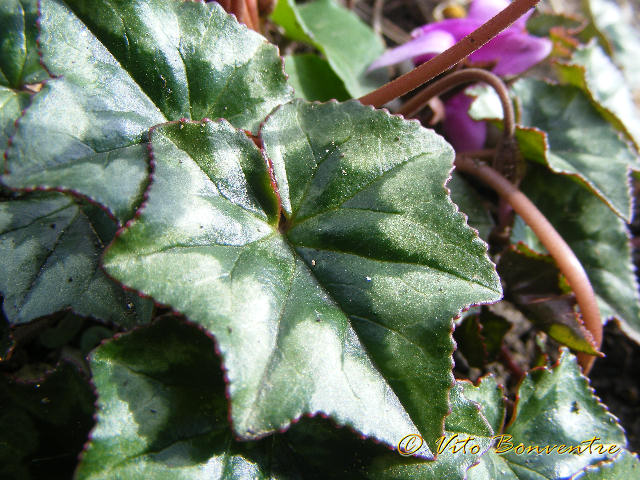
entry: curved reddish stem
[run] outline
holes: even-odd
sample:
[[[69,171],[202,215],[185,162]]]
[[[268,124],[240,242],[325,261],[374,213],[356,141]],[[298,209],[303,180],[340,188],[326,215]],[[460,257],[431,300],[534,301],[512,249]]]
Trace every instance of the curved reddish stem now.
[[[495,90],[499,97],[502,105],[504,121],[504,137],[512,137],[515,133],[515,116],[513,108],[507,88],[499,77],[492,73],[486,70],[474,68],[470,68],[451,73],[427,86],[419,93],[406,102],[396,113],[400,114],[406,117],[411,117],[420,111],[432,97],[443,94],[459,85],[469,83],[482,82],[487,84]]]
[[[376,90],[358,99],[364,104],[379,107],[390,101],[415,89],[449,69],[488,42],[537,4],[540,0],[516,0],[495,16],[445,51],[406,74],[388,83]]]
[[[473,175],[481,180],[494,189],[501,197],[505,199],[532,229],[555,260],[560,270],[564,275],[575,294],[577,302],[580,308],[584,325],[591,334],[594,347],[599,350],[602,343],[603,329],[599,310],[591,284],[581,264],[569,246],[546,218],[529,199],[510,182],[498,172],[487,165],[463,156],[457,156],[455,163],[456,169]],[[579,352],[577,356],[585,374],[589,372],[595,360],[594,356]]]

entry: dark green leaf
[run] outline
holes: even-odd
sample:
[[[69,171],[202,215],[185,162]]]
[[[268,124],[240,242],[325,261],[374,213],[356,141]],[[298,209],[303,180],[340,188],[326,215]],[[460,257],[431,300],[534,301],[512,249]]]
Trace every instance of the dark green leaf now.
[[[0,469],[0,477],[10,479],[70,479],[78,457],[92,424],[94,396],[87,381],[82,378],[76,368],[68,364],[63,364],[54,371],[41,380],[33,382],[21,382],[0,375]]]
[[[280,0],[272,18],[283,26],[290,38],[311,43],[323,53],[334,72],[343,82],[347,92],[354,97],[359,97],[379,87],[389,79],[384,68],[368,74],[366,68],[384,52],[384,44],[381,38],[377,35],[351,11],[339,5],[333,0],[319,0],[298,5],[292,0]]]
[[[36,22],[37,18],[37,0],[3,0],[0,4],[0,85],[16,89],[20,89],[26,84],[36,83],[48,77],[47,73],[40,64],[36,46],[37,28]],[[0,106],[4,102],[0,98]]]
[[[30,95],[25,92],[18,92],[12,89],[0,86],[0,152],[4,152],[8,144],[8,140],[15,131],[15,122],[20,116],[22,112],[29,104]]]
[[[14,346],[14,340],[11,333],[10,329],[10,325],[7,319],[3,315],[0,319],[0,362],[7,360],[10,356],[13,350]]]
[[[151,134],[156,167],[148,201],[139,219],[120,235],[104,257],[105,267],[114,277],[187,315],[215,335],[228,372],[234,429],[242,438],[253,438],[283,427],[301,414],[324,412],[339,422],[395,446],[400,438],[415,431],[414,422],[432,447],[441,434],[451,382],[451,320],[465,305],[499,299],[501,291],[497,276],[486,256],[486,245],[474,235],[449,199],[444,187],[454,154],[441,138],[415,124],[356,103],[312,105],[298,100],[279,109],[264,125],[261,138],[270,159],[286,218],[276,229],[270,183],[263,159],[251,141],[225,123],[176,124],[160,127]]]
[[[592,337],[583,324],[575,309],[576,303],[574,295],[563,292],[560,286],[560,273],[551,257],[536,253],[523,246],[508,250],[502,254],[498,266],[498,271],[506,286],[505,297],[513,303],[540,329],[557,341],[575,350],[596,355],[597,351],[592,344]]]
[[[110,241],[115,231],[115,223],[107,218],[103,212],[80,205],[68,197],[57,193],[33,195],[23,199],[0,203],[0,258],[4,259],[3,267],[0,271],[0,290],[4,296],[3,310],[12,323],[22,323],[68,308],[79,314],[126,325],[146,322],[150,317],[152,304],[134,294],[128,293],[103,273],[99,266],[99,257],[106,242]],[[98,224],[111,222],[110,236],[102,237],[96,232]]]
[[[480,314],[467,316],[457,328],[454,333],[454,338],[459,350],[468,362],[470,366],[478,368],[484,368],[486,364],[497,360],[499,356],[503,342],[504,337],[511,327],[511,324],[506,319],[487,310],[484,310]]]
[[[333,71],[327,61],[313,54],[299,54],[285,57],[285,71],[289,77],[289,82],[294,88],[296,97],[312,101],[325,101],[333,99],[342,101],[351,97],[345,90],[342,82]]]
[[[574,357],[564,350],[558,363],[552,370],[541,368],[530,371],[520,385],[514,415],[508,426],[502,431],[491,451],[481,457],[479,465],[470,469],[468,473],[468,480],[538,480],[544,478],[568,478],[590,465],[612,457],[617,450],[608,451],[613,444],[622,449],[627,443],[622,429],[593,394],[586,378],[582,375]],[[489,389],[484,395],[468,395],[475,401],[483,404],[483,411],[491,412],[496,406],[495,389]],[[559,453],[560,446],[580,448],[580,454],[572,454],[565,448]]]
[[[623,71],[628,83],[634,88],[638,88],[640,84],[640,61],[638,57],[638,51],[640,51],[640,35],[630,19],[634,17],[629,4],[626,9],[622,7],[614,0],[583,0],[591,21],[595,27],[599,40]]]
[[[483,240],[488,241],[490,233],[494,226],[493,220],[488,210],[483,204],[482,198],[458,173],[454,171],[451,179],[447,185],[453,201],[468,218],[469,225],[477,230],[479,235]]]
[[[462,480],[466,478],[466,472],[470,466],[477,462],[481,455],[490,447],[493,431],[489,424],[482,414],[478,404],[465,398],[468,387],[476,388],[465,382],[457,382],[451,392],[451,414],[447,417],[445,427],[446,432],[439,444],[440,450],[436,460],[427,462],[409,458],[382,456],[375,459],[367,469],[367,478],[375,480],[415,480]]]
[[[640,308],[638,302],[638,289],[633,269],[627,229],[624,223],[586,191],[569,179],[537,169],[531,169],[522,185],[522,189],[545,215],[567,242],[583,265],[594,289],[603,319],[614,317],[619,321],[624,332],[635,341],[640,343]]]
[[[546,13],[538,12],[529,18],[526,24],[527,31],[532,34],[539,37],[548,37],[554,28],[562,28],[572,32],[579,30],[585,26],[586,22],[576,17],[563,13]]]
[[[516,98],[520,119],[516,137],[522,153],[527,160],[547,165],[555,172],[569,175],[579,180],[614,211],[628,221],[631,216],[631,197],[627,186],[629,169],[637,166],[637,159],[629,145],[621,139],[615,129],[601,116],[584,93],[578,87],[554,85],[529,78],[517,81],[512,88],[512,94]],[[491,90],[475,88],[474,93],[484,98],[473,103],[470,112],[471,116],[477,120],[503,118],[495,93]]]
[[[556,64],[559,74],[563,81],[581,88],[592,100],[602,115],[618,129],[624,132],[635,143],[636,148],[640,147],[640,112],[635,105],[632,93],[626,84],[622,74],[599,46],[594,43],[579,47],[568,62]]]
[[[110,209],[122,221],[129,219],[140,201],[148,174],[146,146],[142,144],[150,127],[156,124],[181,118],[226,117],[237,127],[255,129],[271,109],[291,96],[276,48],[259,35],[241,26],[215,3],[151,0],[86,1],[68,0],[67,6],[58,0],[41,0],[41,38],[43,61],[56,79],[47,82],[19,123],[12,147],[8,150],[7,173],[2,181],[12,188],[48,187],[75,190]]]
[[[236,442],[227,421],[227,403],[223,390],[222,371],[211,340],[198,329],[170,318],[162,318],[146,328],[137,330],[102,345],[91,355],[91,368],[98,395],[97,424],[76,473],[78,479],[108,479],[121,478],[129,480],[146,479],[251,479],[304,478],[297,471],[288,442],[279,435],[255,442]]]
[[[71,341],[80,331],[84,323],[84,319],[81,317],[70,312],[65,315],[57,324],[42,331],[39,336],[40,342],[45,348],[54,349],[60,348]]]
[[[640,462],[637,456],[624,449],[620,454],[615,457],[612,461],[606,461],[591,467],[587,468],[574,477],[574,480],[626,480],[640,477]]]

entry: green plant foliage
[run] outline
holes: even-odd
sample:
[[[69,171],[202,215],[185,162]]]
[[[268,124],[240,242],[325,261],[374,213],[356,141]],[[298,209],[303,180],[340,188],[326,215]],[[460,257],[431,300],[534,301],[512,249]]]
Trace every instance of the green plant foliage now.
[[[638,51],[640,51],[640,36],[636,28],[630,20],[632,15],[628,10],[624,10],[616,0],[583,0],[586,11],[591,21],[600,42],[614,60],[622,69],[628,83],[636,88],[640,83],[640,61],[638,57]]]
[[[78,456],[93,424],[93,410],[94,396],[88,383],[80,374],[75,367],[65,363],[60,365],[51,373],[39,380],[27,381],[11,380],[4,375],[0,376],[0,471],[0,477],[10,479],[70,478],[75,468]]]
[[[469,225],[477,230],[479,237],[488,242],[490,233],[494,226],[494,222],[489,212],[482,203],[482,198],[458,173],[454,171],[450,180],[447,184],[447,187],[450,191],[451,197],[453,201],[468,218]]]
[[[333,99],[341,101],[348,100],[350,96],[345,89],[344,85],[340,79],[333,71],[327,61],[316,55],[312,54],[299,54],[285,57],[285,72],[287,73],[289,82],[294,88],[296,97],[312,101],[325,101]]]
[[[197,479],[219,478],[230,479],[254,479],[301,478],[298,474],[281,476],[280,468],[288,467],[287,462],[277,462],[278,446],[274,441],[236,442],[227,420],[227,411],[219,360],[214,350],[212,341],[195,328],[179,323],[169,317],[157,321],[148,328],[135,331],[101,346],[91,355],[91,368],[98,395],[98,412],[97,423],[76,474],[77,479]]]
[[[458,350],[465,358],[471,367],[483,368],[489,363],[497,360],[499,356],[503,342],[504,337],[511,327],[511,323],[504,318],[489,311],[482,311],[479,315],[468,315],[456,328],[454,335]]]
[[[611,461],[605,461],[587,468],[574,477],[577,480],[623,480],[637,478],[640,473],[640,462],[637,456],[625,450],[618,455]]]
[[[49,187],[74,190],[104,205],[122,222],[129,219],[140,200],[148,176],[145,140],[149,128],[158,123],[182,118],[225,117],[237,127],[256,130],[268,112],[291,96],[276,48],[259,35],[238,24],[215,3],[153,0],[87,2],[80,0],[41,0],[41,32],[42,60],[55,78],[44,85],[19,123],[7,156],[8,173],[1,180],[11,188]]]
[[[551,35],[554,28],[561,28],[572,32],[580,30],[584,27],[586,22],[574,16],[563,13],[556,13],[542,12],[538,11],[536,15],[531,16],[526,23],[526,27],[528,32],[539,37],[547,37]]]
[[[36,26],[37,10],[37,0],[4,0],[0,5],[0,85],[19,90],[27,84],[35,84],[47,78],[47,74],[40,64],[36,46],[37,30]],[[0,99],[0,106],[4,103]]]
[[[437,136],[416,124],[355,103],[314,105],[298,101],[281,107],[265,124],[260,136],[271,162],[285,219],[275,225],[274,197],[260,153],[248,138],[225,123],[173,124],[158,128],[151,135],[156,165],[148,202],[137,221],[119,237],[103,258],[107,271],[125,284],[177,309],[215,334],[228,371],[234,428],[242,438],[253,438],[282,427],[303,413],[325,412],[341,423],[394,445],[413,428],[409,415],[431,446],[441,434],[442,420],[448,409],[447,396],[451,383],[451,318],[468,304],[499,299],[501,287],[486,254],[486,247],[465,224],[443,189],[452,161],[450,148]]]
[[[465,383],[458,381],[451,391],[451,414],[446,418],[444,439],[440,443],[442,450],[435,461],[425,462],[410,458],[383,456],[374,459],[367,469],[367,478],[375,480],[391,479],[396,480],[412,479],[421,480],[439,480],[444,478],[452,480],[463,480],[469,467],[478,461],[482,454],[489,449],[493,431],[486,418],[482,415],[478,404],[464,397]],[[474,438],[464,451],[460,450],[455,453],[451,450],[457,442],[462,441],[470,437]]]
[[[36,33],[37,0],[6,0],[0,4],[0,152],[4,152],[8,140],[14,131],[14,123],[29,104],[31,94],[23,89],[26,85],[37,83],[49,77],[38,62],[38,57],[35,45]]]
[[[618,129],[624,132],[635,144],[637,149],[640,145],[640,112],[634,103],[632,92],[628,87],[621,72],[597,44],[593,43],[577,48],[569,62],[556,64],[558,72],[563,81],[581,88],[592,100],[602,115],[606,118]]]
[[[638,289],[633,269],[627,230],[625,224],[592,195],[568,178],[532,168],[521,186],[523,190],[555,227],[572,249],[582,264],[593,286],[603,319],[616,318],[627,335],[640,344],[640,308],[638,302]],[[511,238],[515,242],[527,239]],[[528,244],[535,250],[535,245]]]
[[[347,92],[353,97],[359,97],[379,87],[389,79],[384,69],[367,74],[368,66],[384,52],[384,44],[381,38],[377,35],[351,11],[339,5],[333,0],[317,0],[299,5],[293,0],[279,0],[271,18],[285,29],[286,34],[293,39],[309,43],[323,53],[334,72],[342,81]]]
[[[576,310],[576,303],[574,295],[562,291],[560,273],[551,257],[536,253],[522,244],[502,254],[498,266],[498,272],[508,286],[504,296],[517,306],[540,330],[544,331],[558,342],[575,350],[592,354],[597,354],[597,350],[593,347],[590,333],[586,330]]]
[[[611,457],[626,446],[626,439],[622,429],[593,394],[586,379],[581,374],[574,357],[565,350],[556,366],[552,369],[541,368],[530,371],[520,385],[514,414],[508,425],[498,432],[510,437],[497,437],[497,442],[489,453],[482,456],[479,465],[470,469],[468,473],[469,480],[510,479],[568,478],[590,465]],[[480,388],[468,383],[463,394],[482,405],[482,409],[495,427],[500,422],[502,406],[496,411],[497,389],[493,377],[483,378]],[[572,446],[581,446],[581,455],[558,452],[559,445]],[[598,453],[597,444],[607,445],[604,453]],[[539,454],[534,447],[528,454],[526,450],[528,446],[539,447],[543,453]],[[588,450],[588,443],[594,436],[600,439],[594,440],[592,449]],[[524,445],[525,451],[516,454],[519,443]],[[607,453],[613,443],[619,448]],[[543,449],[548,446],[550,451],[548,455]]]
[[[577,87],[551,84],[530,78],[526,78],[516,82],[510,91],[516,100],[519,116],[519,125],[516,135],[523,156],[530,161],[547,165],[556,173],[568,174],[580,180],[590,190],[620,216],[629,222],[631,215],[631,198],[628,186],[628,173],[631,168],[637,168],[637,159],[635,154],[614,129],[599,113],[584,93]],[[484,98],[471,104],[470,115],[477,120],[494,120],[502,118],[501,108],[496,94],[489,89],[473,89],[472,94]]]
[[[141,299],[135,294],[126,292],[102,272],[99,265],[100,253],[115,233],[116,224],[97,208],[89,206],[59,193],[33,194],[21,199],[8,202],[0,202],[0,258],[4,258],[3,267],[0,271],[0,291],[4,294],[3,311],[11,323],[22,323],[69,308],[78,314],[130,326],[148,321],[152,311],[151,301]]]

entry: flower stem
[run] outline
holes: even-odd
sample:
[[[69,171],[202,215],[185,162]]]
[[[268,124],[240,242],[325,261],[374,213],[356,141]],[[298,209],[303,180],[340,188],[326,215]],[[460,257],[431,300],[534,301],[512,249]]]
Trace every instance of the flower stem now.
[[[564,275],[575,294],[577,302],[580,308],[584,325],[590,333],[593,346],[599,351],[602,343],[603,329],[599,310],[592,287],[581,264],[569,246],[546,218],[529,199],[510,182],[498,172],[487,165],[462,155],[457,155],[455,162],[456,170],[468,173],[478,178],[491,187],[503,198],[508,202],[530,227],[555,260],[559,269]],[[580,352],[576,355],[584,373],[588,374],[595,360],[594,356]]]
[[[494,89],[498,95],[502,105],[505,129],[504,130],[504,136],[512,138],[515,133],[515,116],[512,104],[508,92],[507,88],[500,78],[494,74],[486,70],[474,68],[470,68],[454,72],[438,80],[427,86],[419,93],[406,102],[396,113],[400,114],[406,117],[412,117],[424,107],[432,97],[440,95],[462,84],[480,82],[486,83]]]
[[[379,107],[392,100],[413,90],[449,69],[489,41],[537,4],[540,0],[515,0],[504,9],[477,29],[459,41],[447,50],[414,69],[410,72],[388,83],[376,90],[358,99],[364,104]]]

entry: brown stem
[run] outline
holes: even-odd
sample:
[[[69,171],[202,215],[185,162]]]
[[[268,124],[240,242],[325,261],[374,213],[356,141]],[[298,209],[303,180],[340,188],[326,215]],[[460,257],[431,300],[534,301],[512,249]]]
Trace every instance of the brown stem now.
[[[376,90],[358,99],[364,104],[379,107],[390,101],[415,89],[447,70],[481,47],[514,22],[540,1],[538,0],[516,0],[499,13],[470,34],[465,37],[444,52],[431,59],[408,73],[388,83]]]
[[[487,165],[471,159],[465,156],[458,155],[455,162],[456,169],[473,175],[481,180],[494,189],[500,196],[506,200],[531,228],[555,260],[560,270],[564,275],[575,294],[577,302],[580,308],[584,325],[591,334],[594,347],[599,350],[602,343],[603,329],[599,310],[592,287],[581,264],[571,249],[546,218],[527,197],[502,175]],[[580,352],[576,355],[584,373],[588,374],[596,357]]]
[[[512,137],[515,133],[515,116],[512,104],[508,93],[508,89],[499,77],[492,73],[486,70],[474,68],[470,68],[454,72],[438,80],[427,86],[419,93],[406,102],[396,113],[404,115],[406,117],[412,117],[422,109],[432,97],[440,95],[462,84],[471,83],[482,82],[487,84],[493,88],[499,96],[502,106],[505,126],[504,133],[504,137]]]

